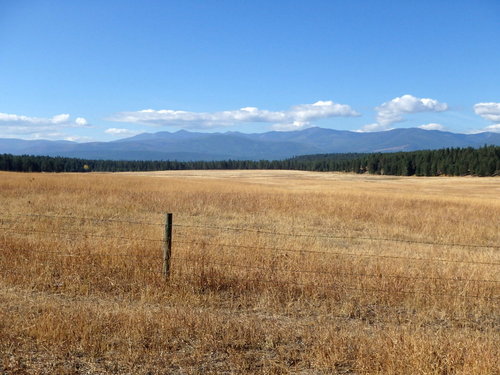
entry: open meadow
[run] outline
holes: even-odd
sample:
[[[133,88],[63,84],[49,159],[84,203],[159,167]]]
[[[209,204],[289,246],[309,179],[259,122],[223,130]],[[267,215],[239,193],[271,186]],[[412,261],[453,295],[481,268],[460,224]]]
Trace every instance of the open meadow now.
[[[170,171],[134,173],[38,174],[0,172],[0,374],[384,374],[500,374],[500,178],[447,177],[425,178],[283,171]],[[165,213],[173,212],[173,236],[170,278],[166,281],[161,272]]]

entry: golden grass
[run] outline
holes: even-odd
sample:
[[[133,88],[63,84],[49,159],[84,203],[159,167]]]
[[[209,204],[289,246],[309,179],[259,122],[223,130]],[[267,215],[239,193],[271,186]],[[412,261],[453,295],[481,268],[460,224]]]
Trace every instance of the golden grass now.
[[[208,374],[212,373],[313,374],[499,374],[500,179],[496,178],[414,178],[278,171],[179,171],[169,172],[106,174],[30,174],[0,173],[0,368],[6,373],[53,373]],[[171,281],[166,283],[161,274],[162,223],[166,212],[174,212],[174,237]],[[449,244],[471,244],[485,247],[453,246]],[[219,228],[242,228],[246,231],[223,230]]]

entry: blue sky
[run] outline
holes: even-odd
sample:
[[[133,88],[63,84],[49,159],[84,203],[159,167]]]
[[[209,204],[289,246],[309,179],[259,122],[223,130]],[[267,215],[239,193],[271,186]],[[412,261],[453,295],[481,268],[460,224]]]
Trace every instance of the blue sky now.
[[[500,129],[500,0],[412,1],[353,0],[347,1],[218,1],[88,0],[82,1],[0,0],[0,136],[30,139],[111,140],[145,132],[187,130],[261,132],[271,130],[297,130],[312,126],[358,131],[374,131],[402,127],[420,127],[465,133]]]

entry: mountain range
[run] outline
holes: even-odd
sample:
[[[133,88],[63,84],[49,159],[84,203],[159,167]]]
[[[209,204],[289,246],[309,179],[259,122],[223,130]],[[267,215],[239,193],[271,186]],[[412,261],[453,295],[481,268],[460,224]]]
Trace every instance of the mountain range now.
[[[473,134],[463,134],[415,128],[402,128],[379,132],[363,133],[314,127],[303,130],[282,132],[275,131],[249,134],[237,132],[213,133],[191,132],[183,130],[172,132],[144,133],[131,137],[108,142],[95,142],[79,143],[67,141],[30,140],[0,138],[0,153],[73,157],[91,159],[130,160],[175,160],[182,161],[205,160],[277,160],[302,155],[328,153],[412,151],[426,149],[435,149],[451,147],[479,147],[485,145],[500,145],[500,134],[488,132]]]

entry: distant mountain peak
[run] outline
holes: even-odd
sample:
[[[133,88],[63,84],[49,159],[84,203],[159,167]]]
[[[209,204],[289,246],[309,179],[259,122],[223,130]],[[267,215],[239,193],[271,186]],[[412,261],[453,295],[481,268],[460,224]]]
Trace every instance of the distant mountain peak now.
[[[219,160],[228,159],[241,160],[282,159],[295,156],[311,154],[410,151],[425,149],[436,149],[450,147],[479,147],[485,145],[500,145],[500,133],[459,134],[445,131],[412,128],[402,128],[379,132],[365,133],[312,127],[303,130],[275,131],[248,134],[235,131],[229,131],[222,133],[209,133],[180,130],[173,132],[164,131],[153,133],[142,133],[128,138],[107,142],[76,143],[65,141],[30,141],[15,139],[0,139],[0,153],[24,154],[73,157],[97,159],[132,160]]]

